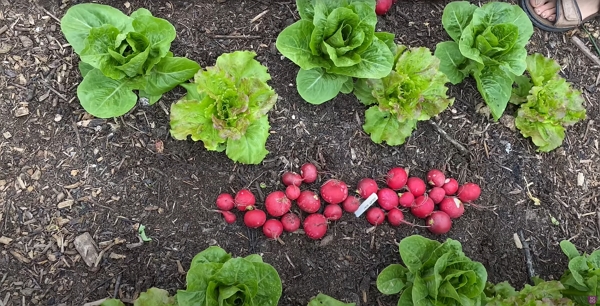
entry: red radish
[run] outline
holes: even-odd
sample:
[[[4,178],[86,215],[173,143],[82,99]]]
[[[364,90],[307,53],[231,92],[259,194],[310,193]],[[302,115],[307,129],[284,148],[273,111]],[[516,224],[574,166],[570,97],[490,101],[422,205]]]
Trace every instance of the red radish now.
[[[380,208],[376,207],[372,207],[367,211],[366,216],[367,221],[371,224],[375,226],[380,225],[385,221],[385,212]]]
[[[407,179],[407,184],[408,189],[415,197],[419,197],[425,193],[426,187],[425,182],[421,179],[417,177],[411,177]]]
[[[375,11],[377,15],[382,15],[386,14],[391,7],[392,5],[392,0],[377,0],[376,5]]]
[[[442,187],[445,183],[445,176],[442,171],[441,171],[437,169],[433,169],[428,172],[426,177],[427,179],[428,184],[437,187]]]
[[[399,167],[395,167],[388,171],[387,175],[386,176],[386,183],[388,187],[394,190],[399,190],[405,186],[406,185],[408,176],[404,168]]]
[[[389,210],[387,214],[387,219],[389,223],[393,226],[399,226],[403,223],[408,223],[404,221],[404,216],[403,212],[399,209],[398,208],[394,208],[394,209]]]
[[[328,220],[335,221],[339,220],[342,216],[343,212],[341,207],[339,205],[335,204],[330,204],[325,207],[323,214]]]
[[[441,211],[434,211],[426,220],[426,225],[428,225],[429,231],[435,234],[444,234],[450,231],[452,225],[452,221],[450,217],[445,212]]]
[[[377,200],[379,205],[385,210],[390,210],[394,208],[397,208],[399,204],[399,199],[397,193],[393,190],[389,188],[381,188],[377,193],[378,198]]]
[[[411,212],[415,217],[423,219],[430,215],[433,211],[435,206],[432,200],[427,196],[419,196],[415,201],[415,205],[411,207]]]
[[[249,211],[244,214],[244,221],[245,225],[251,228],[257,228],[263,226],[263,225],[266,221],[266,213],[263,211],[259,209],[255,209]]]
[[[239,191],[236,194],[234,201],[236,206],[238,210],[243,211],[250,210],[254,209],[254,206],[256,201],[255,197],[251,191],[247,189],[243,189]]]
[[[296,201],[299,208],[304,211],[308,213],[314,213],[318,211],[321,207],[321,203],[320,199],[316,193],[312,191],[308,190],[303,190],[300,194]]]
[[[301,175],[294,172],[285,172],[282,176],[282,181],[285,186],[293,185],[300,186],[303,180]]]
[[[292,204],[290,200],[286,196],[284,192],[280,191],[274,191],[267,196],[265,200],[265,206],[266,210],[271,216],[275,217],[279,217],[283,215],[289,211]]]
[[[451,196],[449,195],[454,195],[457,191],[459,187],[458,181],[453,178],[449,178],[445,180],[445,184],[441,187],[445,190],[446,195]]]
[[[454,197],[445,197],[441,202],[439,206],[439,210],[446,212],[450,218],[454,219],[459,217],[463,214],[465,209],[463,204],[458,198]]]
[[[335,179],[330,179],[321,186],[320,190],[320,194],[324,201],[330,204],[338,204],[343,202],[347,198],[348,194],[348,189],[346,184],[342,181]]]
[[[406,192],[404,193],[400,193],[399,196],[399,205],[403,207],[408,208],[412,207],[415,203],[414,204],[415,196],[410,192]]]
[[[376,193],[377,193],[378,189],[378,187],[377,183],[374,179],[370,178],[362,178],[357,185],[357,192],[363,199],[367,199],[371,194]]]
[[[281,221],[283,228],[286,232],[294,232],[299,229],[301,222],[300,218],[295,214],[290,212],[287,213],[281,217]]]
[[[464,202],[471,202],[477,200],[479,197],[481,192],[480,188],[477,184],[473,183],[466,183],[464,184],[458,188],[457,195],[460,200]]]
[[[262,228],[264,235],[269,238],[277,240],[280,237],[283,232],[283,227],[282,222],[276,219],[268,219],[264,224]]]
[[[235,204],[234,199],[232,195],[228,193],[223,193],[219,194],[216,200],[216,206],[221,210],[225,211],[229,211],[235,207]]]
[[[286,189],[285,194],[288,199],[292,200],[292,201],[297,199],[299,196],[301,191],[299,187],[295,185],[290,185],[286,187]]]
[[[219,211],[223,216],[225,221],[229,224],[234,224],[237,218],[235,214],[230,211],[225,211],[221,210],[223,211]]]
[[[309,238],[317,240],[322,238],[326,235],[327,227],[328,226],[326,217],[324,215],[315,213],[310,215],[305,218],[303,225],[304,230],[306,234]]]
[[[353,213],[357,211],[360,205],[361,204],[359,199],[357,197],[353,196],[348,196],[344,201],[342,205],[344,211],[345,211],[349,213]]]
[[[446,194],[444,189],[440,187],[433,187],[428,193],[428,195],[432,200],[435,203],[433,204],[437,204],[441,202],[444,198]]]
[[[317,180],[318,172],[316,166],[311,163],[306,163],[301,166],[301,176],[304,182],[307,183],[312,183],[316,181]]]

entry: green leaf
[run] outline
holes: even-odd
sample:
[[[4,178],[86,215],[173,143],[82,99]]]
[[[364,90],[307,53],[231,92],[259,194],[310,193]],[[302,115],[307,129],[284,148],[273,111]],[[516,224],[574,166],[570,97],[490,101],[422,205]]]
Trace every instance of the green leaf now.
[[[462,55],[459,46],[456,42],[447,41],[447,42],[438,43],[435,52],[435,56],[440,59],[440,65],[439,69],[447,76],[452,84],[460,84],[467,75],[462,71],[460,67],[464,64],[467,59]]]
[[[223,137],[219,136],[218,131],[213,127],[213,123],[209,108],[212,101],[209,97],[205,97],[202,101],[194,100],[189,100],[183,99],[171,105],[170,124],[170,133],[172,137],[178,140],[185,140],[189,135],[193,141],[203,141],[205,148],[209,150],[216,150],[220,144],[227,142]]]
[[[417,120],[409,120],[402,122],[400,122],[393,116],[389,112],[381,111],[378,106],[371,106],[365,113],[365,123],[363,126],[364,131],[369,134],[372,141],[379,144],[384,141],[391,146],[395,146],[403,144],[408,137],[412,134],[412,132],[416,127]]]
[[[398,51],[398,47],[395,42],[394,40],[395,38],[395,34],[386,32],[376,32],[375,35],[378,39],[386,44],[392,53],[392,54],[396,54]]]
[[[524,137],[531,137],[534,144],[538,147],[538,151],[543,152],[548,152],[557,148],[561,145],[565,135],[565,130],[561,125],[549,123],[527,121],[524,117],[523,113],[520,110],[515,121],[515,125]]]
[[[334,98],[341,91],[344,84],[348,81],[348,77],[330,74],[319,68],[315,69],[309,70],[300,69],[297,76],[296,80],[298,92],[303,99],[312,104],[321,104]]]
[[[312,21],[314,14],[314,7],[313,0],[296,0],[296,4],[298,12],[301,18],[301,19],[306,20],[312,22]]]
[[[353,303],[344,303],[334,298],[324,294],[320,293],[318,295],[310,300],[307,306],[354,306],[357,304]]]
[[[414,273],[420,270],[423,265],[429,258],[434,250],[442,244],[419,235],[412,235],[401,240],[399,247],[400,255],[408,270]]]
[[[300,20],[285,28],[278,36],[276,40],[276,47],[280,53],[300,67],[301,69],[308,70],[315,68],[329,68],[330,64],[327,60],[317,55],[313,54],[309,46],[311,34],[314,29],[313,23],[305,20]]]
[[[267,116],[263,116],[248,127],[245,134],[239,139],[234,140],[230,138],[227,142],[227,146],[226,153],[228,157],[234,161],[246,164],[259,164],[266,156],[269,152],[265,147],[266,142],[269,135],[269,129],[270,127]]]
[[[236,52],[222,54],[217,60],[216,65],[221,69],[233,77],[238,81],[237,85],[239,86],[239,81],[244,78],[255,78],[265,83],[271,79],[266,67],[262,65],[258,61],[254,60],[256,53],[252,51],[234,51]]]
[[[351,94],[354,89],[354,83],[352,78],[348,78],[346,82],[345,82],[340,90],[340,92],[344,93],[345,94]]]
[[[144,225],[140,224],[138,228],[138,232],[142,241],[147,242],[152,241],[152,239],[147,236],[145,232],[145,228],[146,228]]]
[[[527,54],[527,50],[523,48],[515,48],[504,54],[495,58],[496,62],[502,67],[509,72],[514,75],[522,75],[525,70],[527,66],[526,62]]]
[[[396,294],[401,292],[407,285],[408,279],[407,275],[408,271],[404,266],[397,264],[391,264],[384,269],[378,276],[376,281],[377,289],[382,293],[388,295]]]
[[[176,38],[176,32],[175,28],[171,23],[164,19],[146,15],[141,15],[133,19],[132,25],[135,31],[138,32],[145,37],[150,42],[148,60],[144,66],[144,70],[148,72],[167,55],[171,46],[171,42]]]
[[[77,95],[83,108],[92,115],[99,118],[106,118],[117,117],[125,114],[135,106],[137,98],[129,81],[124,81],[114,80],[105,76],[97,68],[89,72],[77,88]]]
[[[354,94],[359,100],[361,102],[365,105],[370,105],[375,104],[377,103],[377,99],[375,97],[372,93],[372,89],[367,79],[357,79],[354,85],[354,89],[353,92]],[[380,80],[376,80],[380,82],[382,81]]]
[[[176,305],[175,297],[171,297],[167,291],[162,289],[156,288],[149,288],[146,292],[142,292],[139,297],[139,298],[134,301],[134,306],[169,306]]]
[[[112,56],[109,50],[114,50],[115,41],[116,41],[120,31],[115,27],[111,25],[106,25],[101,27],[91,29],[89,35],[85,41],[85,47],[81,52],[80,56],[82,61],[100,70],[107,77],[117,80],[122,79],[126,77],[126,73],[116,67],[122,64]]]
[[[573,243],[567,240],[562,240],[560,243],[560,247],[563,252],[568,258],[570,260],[571,260],[582,255],[580,253],[577,249]]]
[[[478,90],[482,95],[486,103],[489,107],[492,115],[495,120],[498,120],[502,115],[507,105],[512,93],[513,76],[499,67],[497,66],[488,66],[475,73],[474,77],[476,81]]]
[[[282,294],[282,284],[278,273],[276,269],[270,265],[262,263],[262,258],[258,255],[254,255],[261,260],[253,260],[256,273],[256,280],[260,287],[260,289],[253,298],[254,305],[274,306],[278,305],[279,298]]]
[[[91,3],[84,3],[75,5],[69,8],[61,20],[61,30],[69,43],[77,54],[81,53],[85,46],[85,41],[92,29],[101,27],[107,25],[112,25],[121,33],[127,33],[132,31],[131,19],[119,10],[111,6]]]
[[[161,95],[171,90],[180,84],[194,77],[195,74],[200,68],[199,64],[189,59],[182,57],[164,57],[149,73],[141,78],[144,85],[143,89],[147,96],[157,95]]]
[[[394,56],[391,51],[384,42],[373,36],[373,42],[364,52],[360,54],[362,60],[356,65],[348,67],[336,67],[334,66],[326,70],[330,73],[338,74],[356,78],[382,78],[386,76],[391,72],[393,63]]]
[[[527,97],[529,94],[529,92],[533,86],[529,77],[523,75],[515,77],[514,81],[516,86],[513,88],[511,97],[509,101],[510,102],[518,105],[523,103],[527,101]]]
[[[449,35],[455,42],[459,41],[461,36],[465,29],[467,25],[471,22],[472,16],[477,7],[467,1],[454,1],[446,5],[443,12],[442,19],[442,23],[444,28]]]
[[[82,77],[85,77],[87,74],[88,73],[94,69],[95,69],[94,67],[84,62],[80,61],[78,64],[78,67],[80,71]]]
[[[125,306],[125,304],[121,301],[118,299],[109,299],[104,301],[99,305],[102,306]]]
[[[526,61],[527,69],[531,78],[531,80],[535,86],[542,86],[556,77],[560,71],[560,67],[556,61],[552,58],[548,58],[538,53],[536,53],[530,56],[527,56]]]

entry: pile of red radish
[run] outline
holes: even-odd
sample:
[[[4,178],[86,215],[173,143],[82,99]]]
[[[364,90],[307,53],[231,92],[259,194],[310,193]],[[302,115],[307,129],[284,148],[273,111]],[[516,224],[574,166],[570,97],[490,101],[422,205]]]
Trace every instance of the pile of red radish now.
[[[434,234],[445,234],[451,229],[452,219],[460,217],[464,212],[464,204],[477,200],[480,194],[480,187],[473,183],[466,183],[460,186],[454,178],[446,178],[441,170],[433,169],[427,173],[427,183],[418,177],[409,177],[404,168],[396,167],[389,170],[385,177],[386,188],[379,188],[377,181],[371,178],[364,178],[358,182],[356,192],[358,196],[348,195],[348,185],[341,180],[330,179],[321,185],[318,193],[309,189],[301,190],[302,183],[311,184],[317,181],[318,169],[312,163],[305,163],[301,168],[300,174],[289,171],[284,173],[281,178],[286,191],[277,190],[267,194],[264,205],[264,210],[256,207],[256,199],[253,193],[248,189],[239,190],[234,196],[228,193],[221,193],[216,200],[216,205],[227,223],[235,223],[236,215],[231,211],[235,208],[244,213],[244,224],[251,228],[261,228],[265,236],[272,239],[278,239],[285,232],[295,232],[302,226],[307,236],[312,239],[322,239],[327,231],[329,222],[340,220],[344,211],[360,215],[364,210],[358,211],[362,204],[361,199],[367,199],[376,194],[378,207],[370,207],[366,212],[366,218],[369,223],[375,226],[383,224],[386,218],[392,227],[404,224],[415,225],[404,220],[404,213],[410,211],[416,218],[425,219],[426,227]],[[292,212],[292,205],[295,202],[301,216],[306,215],[303,222],[298,213]],[[326,203],[322,208],[322,201]],[[434,209],[437,204],[439,209]]]

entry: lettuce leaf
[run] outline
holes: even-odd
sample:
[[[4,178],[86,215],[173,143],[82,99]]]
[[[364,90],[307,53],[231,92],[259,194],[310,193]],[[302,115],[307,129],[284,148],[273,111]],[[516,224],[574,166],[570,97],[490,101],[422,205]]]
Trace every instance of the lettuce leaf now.
[[[566,288],[558,281],[543,281],[538,278],[534,278],[534,286],[526,284],[521,291],[517,291],[506,281],[495,285],[488,282],[485,290],[486,298],[486,305],[493,306],[504,306],[521,305],[525,306],[548,305],[546,306],[559,305],[568,306],[575,305],[570,299],[563,297],[562,291]]]
[[[254,59],[257,53],[246,51],[238,51],[222,54],[217,60],[215,66],[198,71],[195,76],[194,82],[184,86],[188,94],[172,105],[170,118],[171,134],[175,139],[185,140],[189,135],[193,141],[202,141],[207,150],[218,151],[225,151],[228,157],[234,161],[246,164],[259,164],[269,152],[265,147],[270,128],[267,113],[274,105],[278,97],[274,90],[266,82],[271,78],[266,68]]]
[[[320,293],[318,295],[310,300],[307,306],[354,306],[357,304],[353,303],[346,303],[339,301],[336,299],[327,295]]]
[[[446,94],[447,90],[445,84],[449,81],[448,77],[439,70],[440,60],[431,54],[430,50],[426,48],[417,48],[409,49],[405,46],[398,44],[394,64],[394,70],[387,76],[380,79],[358,79],[354,86],[356,96],[364,105],[373,105],[365,112],[365,123],[362,128],[370,135],[372,140],[377,143],[385,142],[391,146],[402,145],[417,126],[417,122],[430,119],[442,112],[453,103],[454,98],[448,98]]]

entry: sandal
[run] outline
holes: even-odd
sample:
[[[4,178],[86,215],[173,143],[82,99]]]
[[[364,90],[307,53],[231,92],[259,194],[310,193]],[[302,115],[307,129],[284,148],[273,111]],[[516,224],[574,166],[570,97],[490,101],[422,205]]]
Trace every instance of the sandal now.
[[[534,7],[531,5],[530,0],[520,0],[520,5],[527,14],[535,26],[543,30],[553,32],[563,32],[574,29],[586,22],[600,15],[600,11],[595,13],[583,20],[582,19],[580,10],[576,0],[556,0],[556,18],[554,22],[552,22],[540,16],[534,11]]]

